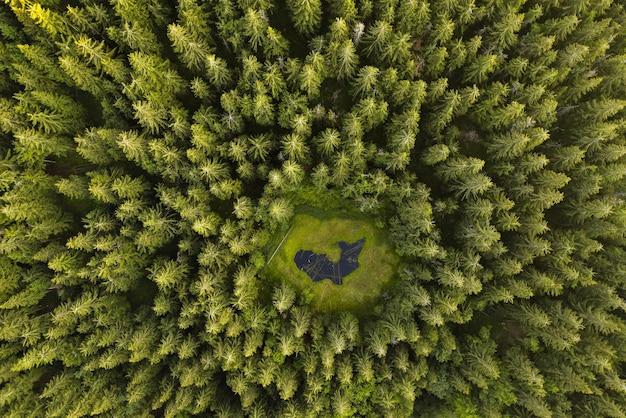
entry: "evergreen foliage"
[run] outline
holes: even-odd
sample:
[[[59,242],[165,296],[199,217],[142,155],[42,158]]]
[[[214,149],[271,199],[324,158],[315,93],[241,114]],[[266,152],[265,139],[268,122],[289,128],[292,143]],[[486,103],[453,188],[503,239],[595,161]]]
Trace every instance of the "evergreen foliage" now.
[[[453,416],[626,417],[626,182],[626,10],[618,0],[588,1],[208,0],[41,1],[5,0],[0,10],[0,415],[4,417],[132,416]],[[387,291],[363,313],[315,310],[310,295],[267,273],[268,259],[303,204],[325,210],[367,217],[386,232],[400,261]]]

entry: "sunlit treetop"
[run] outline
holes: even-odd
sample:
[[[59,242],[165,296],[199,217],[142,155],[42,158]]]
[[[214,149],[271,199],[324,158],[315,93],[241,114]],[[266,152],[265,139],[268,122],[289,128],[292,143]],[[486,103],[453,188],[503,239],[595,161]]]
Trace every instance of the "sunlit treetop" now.
[[[626,14],[621,1],[538,1],[264,0],[177,1],[141,0],[57,2],[7,1],[0,12],[0,411],[2,417],[130,416],[504,416],[625,416],[625,205]],[[293,261],[300,249],[323,255],[336,264],[337,241],[354,242],[366,236],[358,267],[340,286],[328,280],[313,282]]]

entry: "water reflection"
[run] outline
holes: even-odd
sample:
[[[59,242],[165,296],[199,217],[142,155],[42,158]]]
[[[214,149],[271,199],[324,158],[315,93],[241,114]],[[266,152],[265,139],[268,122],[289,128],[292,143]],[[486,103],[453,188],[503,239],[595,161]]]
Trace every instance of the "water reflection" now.
[[[335,243],[341,248],[341,257],[338,263],[331,262],[325,254],[317,254],[309,250],[302,250],[298,251],[294,258],[294,261],[300,270],[304,271],[315,283],[324,279],[330,279],[334,284],[341,285],[345,277],[354,271],[359,267],[358,258],[365,242],[365,237],[353,243],[349,243],[342,241]]]

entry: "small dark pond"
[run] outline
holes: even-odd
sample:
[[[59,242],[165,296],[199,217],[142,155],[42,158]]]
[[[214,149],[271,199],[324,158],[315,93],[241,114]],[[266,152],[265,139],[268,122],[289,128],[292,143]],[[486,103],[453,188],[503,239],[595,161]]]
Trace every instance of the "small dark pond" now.
[[[335,243],[341,248],[341,257],[338,263],[331,262],[325,254],[317,254],[309,250],[302,250],[298,251],[294,258],[294,261],[300,270],[304,271],[315,283],[324,279],[330,279],[334,284],[341,285],[344,277],[356,270],[360,266],[358,262],[358,258],[365,242],[365,237],[351,244],[343,241]]]

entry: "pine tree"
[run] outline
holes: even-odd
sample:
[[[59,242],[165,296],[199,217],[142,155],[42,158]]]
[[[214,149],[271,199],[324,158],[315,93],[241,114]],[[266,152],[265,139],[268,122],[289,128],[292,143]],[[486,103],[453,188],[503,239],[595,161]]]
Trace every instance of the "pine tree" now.
[[[497,56],[493,54],[482,56],[476,59],[471,63],[470,63],[465,72],[464,80],[467,82],[472,82],[479,83],[483,82],[487,79],[488,75],[496,70],[498,64],[497,60]]]
[[[205,4],[195,1],[120,0],[112,4],[9,1],[0,14],[0,353],[0,416],[144,416],[153,410],[165,416],[400,416],[421,415],[444,416],[622,416],[626,403],[619,362],[626,356],[623,325],[624,195],[624,11],[615,1],[515,2],[294,0],[281,4],[268,0],[221,1]],[[340,285],[312,281],[293,267],[295,252],[308,249],[306,237],[288,224],[322,211],[339,222],[352,217],[376,227],[377,235],[365,244],[357,271]],[[388,262],[393,272],[379,297],[359,280]],[[389,238],[396,254],[370,269],[367,251]],[[373,301],[344,309],[345,298],[356,290],[366,291]]]
[[[193,70],[199,71],[204,69],[204,65],[211,53],[211,51],[205,43],[189,34],[187,32],[184,27],[174,24],[168,25],[168,36],[170,39],[175,52],[179,54],[187,66]]]
[[[360,69],[356,78],[355,77],[353,94],[356,96],[366,96],[371,95],[375,92],[375,88],[377,84],[380,71],[378,68],[370,66],[365,66]]]
[[[309,35],[315,31],[320,23],[321,19],[321,2],[318,0],[291,0],[287,2],[287,7],[289,8],[295,28],[303,35]]]
[[[339,132],[333,129],[326,129],[316,138],[316,142],[319,152],[323,155],[332,155],[337,148],[339,147],[341,139]]]

